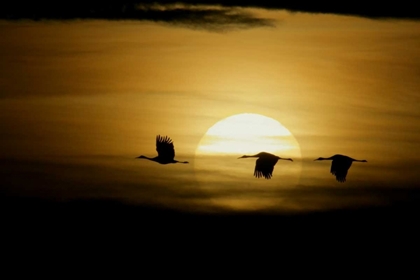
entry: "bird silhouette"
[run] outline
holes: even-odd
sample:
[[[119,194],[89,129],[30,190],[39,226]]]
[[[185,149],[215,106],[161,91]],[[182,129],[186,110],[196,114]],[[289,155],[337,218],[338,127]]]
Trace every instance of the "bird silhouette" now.
[[[260,153],[253,155],[243,155],[243,156],[238,158],[238,159],[245,158],[257,157],[254,173],[254,176],[258,178],[264,177],[269,180],[272,176],[273,170],[275,165],[279,159],[294,161],[290,158],[282,158],[272,154],[265,152],[260,152]]]
[[[168,137],[167,136],[163,137],[159,135],[156,138],[156,150],[158,154],[159,155],[153,158],[152,158],[142,155],[136,158],[142,158],[157,162],[161,164],[178,163],[189,163],[186,161],[182,161],[174,160],[175,154],[174,146],[172,140]]]
[[[367,162],[367,160],[357,160],[350,157],[343,155],[337,154],[328,158],[319,157],[319,158],[314,160],[314,161],[321,160],[332,160],[331,171],[330,169],[331,174],[335,175],[337,181],[340,182],[345,182],[348,171],[351,166],[353,161],[358,162]]]

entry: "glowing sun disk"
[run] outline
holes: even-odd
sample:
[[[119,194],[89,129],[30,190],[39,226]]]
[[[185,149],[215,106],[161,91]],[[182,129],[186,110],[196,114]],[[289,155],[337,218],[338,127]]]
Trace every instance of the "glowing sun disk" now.
[[[224,119],[209,128],[207,132],[201,141],[197,149],[196,154],[221,154],[256,153],[262,151],[274,153],[279,152],[283,153],[289,151],[294,150],[299,148],[290,131],[288,130],[277,121],[268,117],[256,114],[250,114],[246,113],[232,116]]]

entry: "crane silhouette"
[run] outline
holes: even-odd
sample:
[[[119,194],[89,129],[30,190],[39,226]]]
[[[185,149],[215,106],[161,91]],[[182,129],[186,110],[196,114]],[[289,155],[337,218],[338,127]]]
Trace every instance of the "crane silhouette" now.
[[[182,161],[174,160],[175,154],[174,146],[172,140],[168,137],[167,136],[163,137],[159,135],[156,138],[156,150],[158,154],[159,155],[153,158],[152,158],[142,155],[136,158],[142,158],[157,162],[161,164],[178,163],[189,163],[186,161]]]
[[[358,162],[367,162],[367,160],[357,160],[347,156],[339,154],[334,155],[328,158],[319,157],[319,158],[314,160],[314,161],[321,160],[332,160],[332,164],[330,170],[331,174],[335,175],[337,181],[340,182],[345,182],[346,180],[347,173],[352,164],[353,161]]]
[[[271,179],[274,168],[275,163],[276,164],[279,159],[294,161],[290,158],[282,158],[272,154],[265,152],[260,152],[260,153],[253,155],[243,155],[243,156],[238,158],[238,159],[245,158],[257,157],[254,173],[254,176],[257,178],[265,177],[267,179]]]

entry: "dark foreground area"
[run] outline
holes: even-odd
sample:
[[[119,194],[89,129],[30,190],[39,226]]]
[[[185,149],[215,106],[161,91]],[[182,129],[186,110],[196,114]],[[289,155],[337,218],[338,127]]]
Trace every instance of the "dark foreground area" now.
[[[168,209],[128,205],[116,201],[96,200],[85,200],[61,202],[30,198],[7,197],[1,196],[0,200],[2,253],[10,264],[25,267],[33,266],[39,269],[50,267],[64,271],[78,271],[82,268],[92,268],[93,263],[99,264],[100,272],[119,263],[131,262],[142,269],[147,268],[144,261],[152,264],[179,263],[186,265],[196,261],[208,268],[218,268],[223,264],[238,263],[239,260],[266,265],[268,261],[276,261],[280,266],[282,260],[300,264],[326,263],[326,259],[342,264],[352,271],[359,271],[361,265],[375,263],[411,263],[420,248],[420,232],[418,224],[420,209],[417,201],[396,204],[385,207],[377,207],[329,211],[303,214],[201,214],[181,212]]]
[[[199,240],[207,242],[211,240],[246,240],[250,242],[257,240],[266,242],[281,240],[283,236],[289,240],[296,239],[307,242],[312,241],[316,242],[343,239],[365,241],[369,240],[376,241],[382,240],[387,243],[398,242],[416,242],[420,239],[419,220],[420,206],[417,200],[386,206],[351,209],[344,209],[298,214],[269,214],[265,213],[241,214],[201,214],[184,212],[168,209],[129,205],[121,202],[106,200],[79,200],[63,202],[24,197],[9,197],[1,196],[0,201],[2,233],[14,238],[25,240],[35,238],[49,242],[93,241],[104,240],[108,243],[132,240],[150,240],[154,239],[179,241]]]
[[[179,263],[182,270],[193,267],[192,263],[199,263],[207,269],[202,273],[245,260],[253,266],[258,262],[267,267],[267,260],[276,263],[275,268],[287,268],[284,259],[293,265],[298,264],[305,270],[306,265],[317,263],[319,268],[328,271],[338,263],[346,268],[345,272],[357,272],[376,263],[383,272],[389,266],[394,267],[397,262],[409,267],[416,257],[419,249],[420,232],[418,224],[420,209],[417,201],[396,204],[385,207],[375,207],[290,215],[258,214],[194,214],[159,208],[128,205],[116,201],[94,200],[60,202],[30,198],[1,196],[0,200],[2,253],[5,258],[2,265],[7,268],[9,263],[18,267],[14,272],[22,270],[33,273],[28,267],[34,267],[41,271],[57,271],[61,274],[78,272],[87,268],[96,272],[104,272],[120,263],[130,263],[138,270],[144,271],[151,265],[167,263]],[[241,266],[241,271],[248,269],[247,265]],[[158,269],[166,271],[165,266]]]

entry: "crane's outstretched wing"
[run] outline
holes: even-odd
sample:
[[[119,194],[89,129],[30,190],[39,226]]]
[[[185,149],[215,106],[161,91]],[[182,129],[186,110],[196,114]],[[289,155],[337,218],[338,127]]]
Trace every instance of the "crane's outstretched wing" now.
[[[263,177],[267,178],[265,179],[269,179],[272,177],[273,169],[274,171],[274,166],[277,161],[271,161],[266,159],[258,158],[256,162],[254,173],[254,176],[258,178]]]
[[[175,153],[174,146],[172,140],[168,137],[167,136],[163,137],[159,135],[156,138],[156,149],[159,157],[170,159],[172,159],[175,157]]]
[[[342,161],[333,160],[332,163],[330,173],[331,171],[331,174],[335,175],[337,181],[341,182],[345,182],[348,170],[350,167],[352,163],[351,159],[350,161],[346,160]]]

